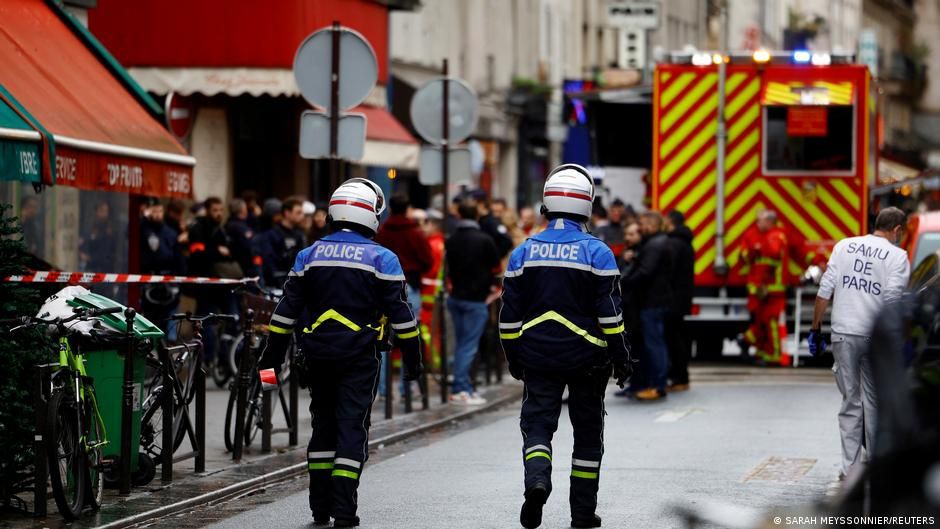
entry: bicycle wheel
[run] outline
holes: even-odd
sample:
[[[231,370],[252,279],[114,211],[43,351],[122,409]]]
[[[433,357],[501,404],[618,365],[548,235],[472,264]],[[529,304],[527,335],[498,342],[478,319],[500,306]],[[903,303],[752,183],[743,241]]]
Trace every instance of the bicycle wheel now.
[[[86,471],[86,456],[82,445],[78,417],[79,412],[76,407],[73,396],[62,390],[54,392],[48,404],[47,421],[45,434],[49,472],[53,496],[59,511],[67,521],[71,521],[79,518],[84,502],[84,489],[89,480]]]
[[[249,388],[248,401],[248,405],[245,416],[245,426],[244,430],[245,440],[244,444],[246,447],[250,446],[261,429],[263,420],[262,405],[262,401],[263,395],[260,383],[256,378]]]
[[[158,464],[162,461],[163,431],[163,406],[164,390],[163,386],[157,386],[145,401],[143,406],[144,410],[141,427],[141,446],[148,455]],[[185,438],[186,432],[181,426],[183,414],[182,404],[174,394],[174,417],[173,426],[175,434],[173,452],[177,451]]]
[[[85,503],[94,510],[101,508],[104,486],[104,477],[105,471],[102,453],[102,449],[105,439],[101,424],[98,420],[97,405],[96,397],[92,386],[88,385],[86,389],[86,403],[85,415],[87,423],[86,444],[89,447],[86,454],[87,481],[85,489]]]
[[[239,369],[239,364],[241,360],[241,356],[244,342],[244,334],[240,334],[235,337],[231,344],[227,357],[228,361],[229,369],[233,376],[237,376]]]
[[[229,397],[226,409],[225,417],[224,436],[224,441],[227,452],[232,452],[234,448],[235,430],[234,426],[237,401],[237,385],[233,383],[230,387]]]

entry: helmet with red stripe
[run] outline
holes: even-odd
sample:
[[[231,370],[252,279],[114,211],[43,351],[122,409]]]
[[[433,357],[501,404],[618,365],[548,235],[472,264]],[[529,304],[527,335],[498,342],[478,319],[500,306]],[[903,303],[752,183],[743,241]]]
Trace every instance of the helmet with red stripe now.
[[[576,164],[564,164],[554,169],[547,177],[543,192],[544,214],[562,213],[581,217],[590,218],[595,194],[593,179],[585,168]]]
[[[379,218],[385,207],[385,197],[380,187],[373,182],[362,178],[353,178],[340,185],[334,192],[329,202],[328,213],[333,222],[341,222],[350,223],[362,226],[375,233],[379,224]]]

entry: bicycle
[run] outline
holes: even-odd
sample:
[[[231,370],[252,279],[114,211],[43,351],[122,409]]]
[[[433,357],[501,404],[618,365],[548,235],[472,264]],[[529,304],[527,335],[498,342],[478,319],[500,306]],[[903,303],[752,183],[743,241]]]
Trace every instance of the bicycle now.
[[[260,335],[264,334],[266,325],[274,311],[280,298],[284,294],[282,289],[267,287],[255,287],[261,293],[243,291],[241,301],[244,313],[251,309],[254,313],[252,323],[255,327],[256,332],[252,335],[254,339],[251,348],[259,347]],[[246,333],[244,327],[241,332],[231,339],[227,357],[229,373],[233,376],[237,376],[241,360],[241,354],[244,348]]]
[[[239,352],[240,369],[237,371],[247,373],[246,377],[238,376],[229,387],[230,392],[226,410],[224,436],[226,449],[230,452],[235,452],[235,440],[237,436],[239,420],[238,399],[240,390],[244,386],[245,409],[242,421],[242,447],[250,446],[264,425],[263,401],[264,393],[259,376],[255,373],[259,359],[253,352],[259,350],[261,340],[256,340],[261,332],[262,326],[254,325],[254,309],[248,308],[244,319],[246,323],[245,330],[241,338],[241,343],[250,345]],[[293,428],[290,410],[283,391],[283,385],[290,377],[289,372],[293,354],[288,354],[278,376],[278,400],[287,423],[287,430]],[[290,346],[292,350],[294,346],[292,341]]]
[[[86,373],[83,354],[72,349],[71,337],[78,333],[69,324],[92,320],[104,315],[124,312],[126,318],[131,321],[135,315],[133,309],[112,307],[104,309],[74,308],[71,317],[46,319],[29,316],[3,322],[21,324],[10,329],[11,333],[24,328],[47,325],[49,333],[58,339],[58,361],[51,376],[47,404],[47,416],[43,438],[46,442],[49,474],[53,496],[59,511],[67,521],[78,519],[86,506],[94,510],[100,509],[103,490],[103,476],[113,462],[103,460],[101,449],[109,442],[94,390],[93,380]],[[97,338],[97,330],[91,330],[93,338]]]
[[[172,387],[168,390],[164,387],[165,379],[158,375],[153,381],[142,406],[141,445],[145,452],[158,462],[163,460],[163,401],[169,393],[173,398],[173,454],[178,450],[187,434],[194,435],[194,428],[189,416],[189,407],[196,395],[194,380],[198,369],[203,345],[202,338],[203,327],[207,322],[220,321],[234,321],[234,316],[211,313],[203,316],[194,316],[190,313],[181,313],[171,316],[171,320],[189,322],[193,327],[193,340],[171,347],[162,347],[159,358],[148,357],[148,365],[162,373],[164,364],[170,364],[169,374],[172,380]]]

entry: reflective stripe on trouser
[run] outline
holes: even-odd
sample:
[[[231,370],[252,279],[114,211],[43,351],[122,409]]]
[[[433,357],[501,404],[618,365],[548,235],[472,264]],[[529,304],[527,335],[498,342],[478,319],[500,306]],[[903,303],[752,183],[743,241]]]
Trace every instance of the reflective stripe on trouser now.
[[[353,518],[357,510],[357,491],[363,466],[368,456],[368,435],[371,407],[377,387],[379,364],[379,356],[373,347],[355,356],[338,361],[310,360],[311,413],[313,432],[308,448],[308,463],[310,479],[310,508],[314,515]]]
[[[749,306],[751,307],[753,320],[745,335],[745,339],[756,347],[756,356],[768,362],[781,362],[781,347],[779,329],[779,318],[786,305],[786,300],[783,296],[773,295],[760,300],[756,299],[749,299]]]
[[[832,351],[835,362],[833,368],[837,385],[843,398],[838,417],[842,449],[842,471],[847,475],[852,466],[869,458],[872,453],[872,444],[875,433],[876,406],[874,381],[872,377],[871,358],[868,348],[870,343],[868,338],[859,336],[838,335],[833,337]]]
[[[553,373],[543,373],[527,370],[520,423],[524,441],[523,450],[526,490],[541,482],[551,491],[551,442],[557,427],[562,405],[562,397],[566,384],[569,389],[568,412],[574,431],[574,444],[570,499],[572,515],[587,517],[593,514],[596,507],[596,501],[600,463],[603,452],[603,441],[604,393],[608,380],[596,380],[584,374],[572,375]]]

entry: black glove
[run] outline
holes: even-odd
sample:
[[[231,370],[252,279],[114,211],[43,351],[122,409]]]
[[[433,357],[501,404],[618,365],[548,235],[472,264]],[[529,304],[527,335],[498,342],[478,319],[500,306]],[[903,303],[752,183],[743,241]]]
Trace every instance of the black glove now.
[[[284,359],[291,336],[282,334],[273,333],[268,336],[260,357],[258,363],[258,370],[273,368],[279,375]]]
[[[633,373],[632,361],[628,359],[614,361],[613,367],[614,371],[614,376],[617,386],[623,389],[626,384],[629,380]]]
[[[412,349],[403,347],[401,350],[401,360],[402,364],[405,368],[405,380],[410,382],[419,378],[424,371],[424,364],[421,360],[421,352],[416,348]]]

